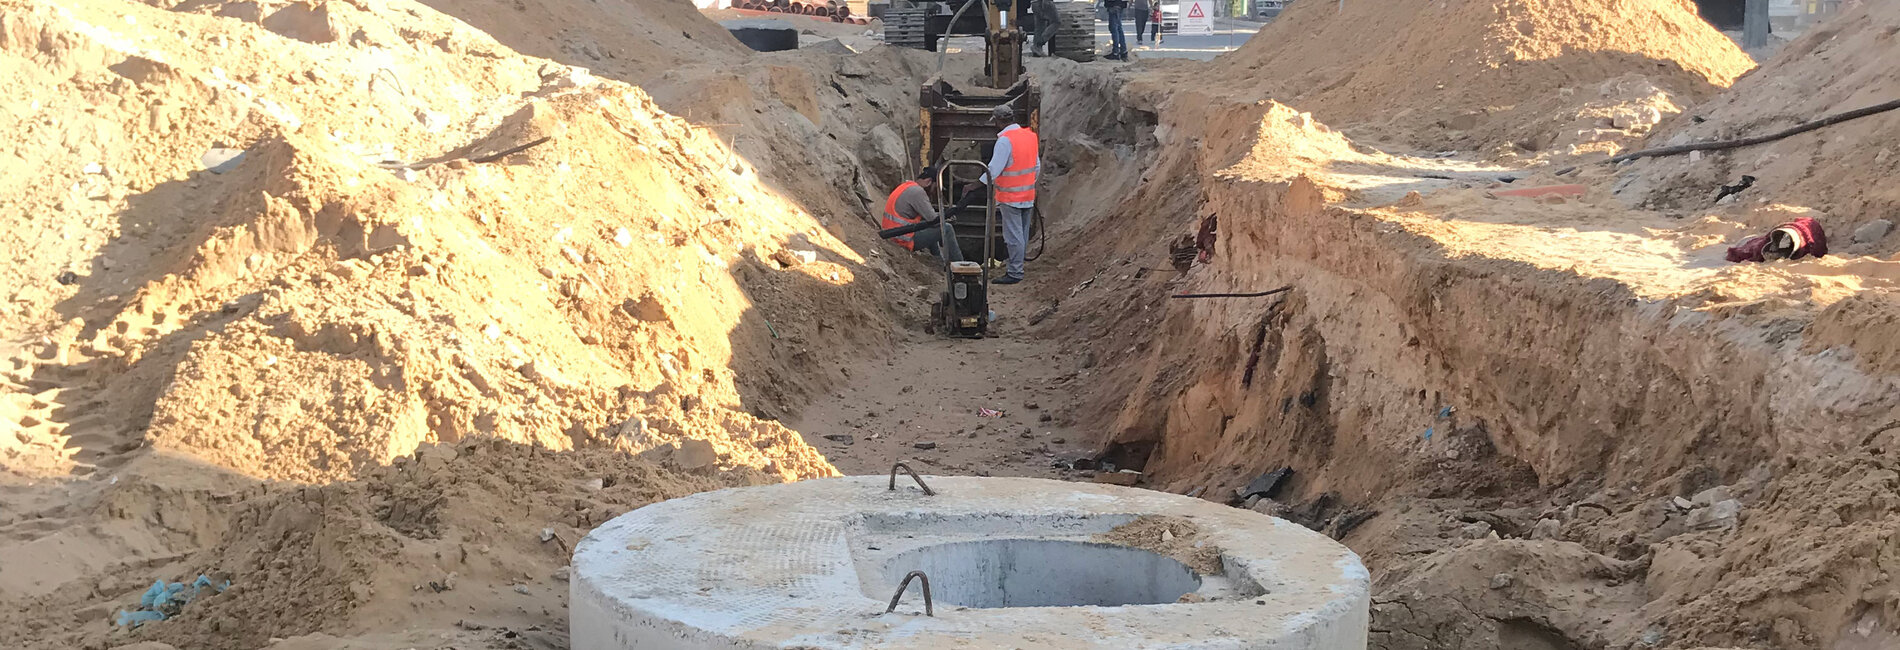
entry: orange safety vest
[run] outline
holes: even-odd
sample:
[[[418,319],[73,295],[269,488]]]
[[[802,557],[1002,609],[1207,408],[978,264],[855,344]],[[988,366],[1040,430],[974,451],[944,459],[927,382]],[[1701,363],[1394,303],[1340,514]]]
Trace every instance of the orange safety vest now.
[[[915,181],[907,181],[896,188],[887,199],[884,215],[881,222],[880,229],[888,229],[921,222],[922,218],[908,218],[899,214],[897,210],[897,203],[900,196],[910,188],[919,187]],[[892,238],[896,244],[908,250],[914,250],[914,233]]]
[[[995,185],[995,200],[999,203],[1033,203],[1035,199],[1037,179],[1039,170],[1039,139],[1035,132],[1026,128],[1018,128],[999,133],[1000,137],[1008,140],[1010,144],[1010,159]]]

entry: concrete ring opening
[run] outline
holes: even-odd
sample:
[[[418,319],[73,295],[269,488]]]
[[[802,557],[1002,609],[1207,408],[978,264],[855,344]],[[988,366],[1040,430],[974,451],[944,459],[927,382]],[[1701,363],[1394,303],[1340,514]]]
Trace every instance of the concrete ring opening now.
[[[651,505],[613,519],[588,534],[574,549],[569,599],[570,645],[576,650],[788,648],[886,650],[940,648],[1137,649],[1238,648],[1365,650],[1369,618],[1370,578],[1356,554],[1322,534],[1265,515],[1184,496],[1116,486],[1018,478],[925,477],[935,496],[906,485],[891,491],[885,476],[814,480],[703,493]],[[893,611],[887,611],[904,577],[915,570],[928,576],[935,614],[926,616],[921,581],[912,581]]]
[[[1180,561],[1147,550],[1102,543],[1037,539],[993,539],[939,544],[913,549],[892,557],[885,565],[885,585],[898,584],[909,570],[922,570],[932,581],[932,594],[937,603],[973,608],[1048,607],[1145,605],[1171,603],[1201,588],[1202,578]],[[867,593],[870,597],[889,597],[889,588],[883,594]]]

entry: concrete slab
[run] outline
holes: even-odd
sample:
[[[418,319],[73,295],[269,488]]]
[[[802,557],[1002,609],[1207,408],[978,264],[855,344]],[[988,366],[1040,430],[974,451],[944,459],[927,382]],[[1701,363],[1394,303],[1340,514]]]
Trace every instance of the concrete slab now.
[[[589,534],[575,549],[570,599],[571,644],[577,650],[673,648],[1142,648],[1363,650],[1367,643],[1369,576],[1356,555],[1327,537],[1282,520],[1201,500],[1139,489],[1032,479],[925,477],[938,494],[928,497],[907,482],[889,492],[884,477],[852,477],[710,492],[656,504],[616,518]],[[1139,549],[1096,542],[1095,537],[1145,515],[1180,517],[1195,523],[1203,540],[1220,548],[1222,571],[1202,576],[1172,558]],[[930,579],[936,615],[924,616],[920,585],[913,584],[894,613],[884,611],[904,574],[921,569]]]

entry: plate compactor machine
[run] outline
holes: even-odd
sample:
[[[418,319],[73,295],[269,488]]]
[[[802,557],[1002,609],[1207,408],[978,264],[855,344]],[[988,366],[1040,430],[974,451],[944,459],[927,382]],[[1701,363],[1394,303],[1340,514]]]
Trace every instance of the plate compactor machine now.
[[[954,236],[966,260],[943,262],[944,287],[932,310],[932,329],[952,338],[984,338],[991,318],[988,302],[991,273],[1008,255],[998,220],[1000,216],[993,188],[985,187],[982,181],[1001,129],[990,121],[995,107],[1009,105],[1018,125],[1039,132],[1040,93],[1022,63],[1025,34],[1018,25],[1034,23],[1022,0],[1013,11],[1008,1],[964,0],[956,14],[945,20],[946,30],[955,27],[966,10],[981,5],[985,19],[985,87],[958,90],[938,74],[924,83],[919,92],[921,144],[917,163],[924,169],[934,169],[937,175],[935,205],[943,219],[888,230],[881,234],[888,238],[928,228],[940,228],[945,241]],[[1039,205],[1026,242],[1042,234],[1041,211]],[[927,2],[913,5],[941,5]]]

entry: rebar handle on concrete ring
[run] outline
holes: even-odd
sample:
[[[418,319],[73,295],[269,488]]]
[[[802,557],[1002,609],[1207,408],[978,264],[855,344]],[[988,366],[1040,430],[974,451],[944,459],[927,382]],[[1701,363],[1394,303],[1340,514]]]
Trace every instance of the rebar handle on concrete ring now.
[[[895,491],[897,473],[900,468],[911,477],[923,491],[925,495],[934,496],[935,492],[929,487],[924,482],[918,474],[904,462],[900,461],[893,465],[890,474],[889,491]]]
[[[921,580],[926,615],[934,618],[934,610],[928,577],[924,572],[913,570],[904,577],[892,599],[885,613],[890,613],[895,610],[913,578]]]

